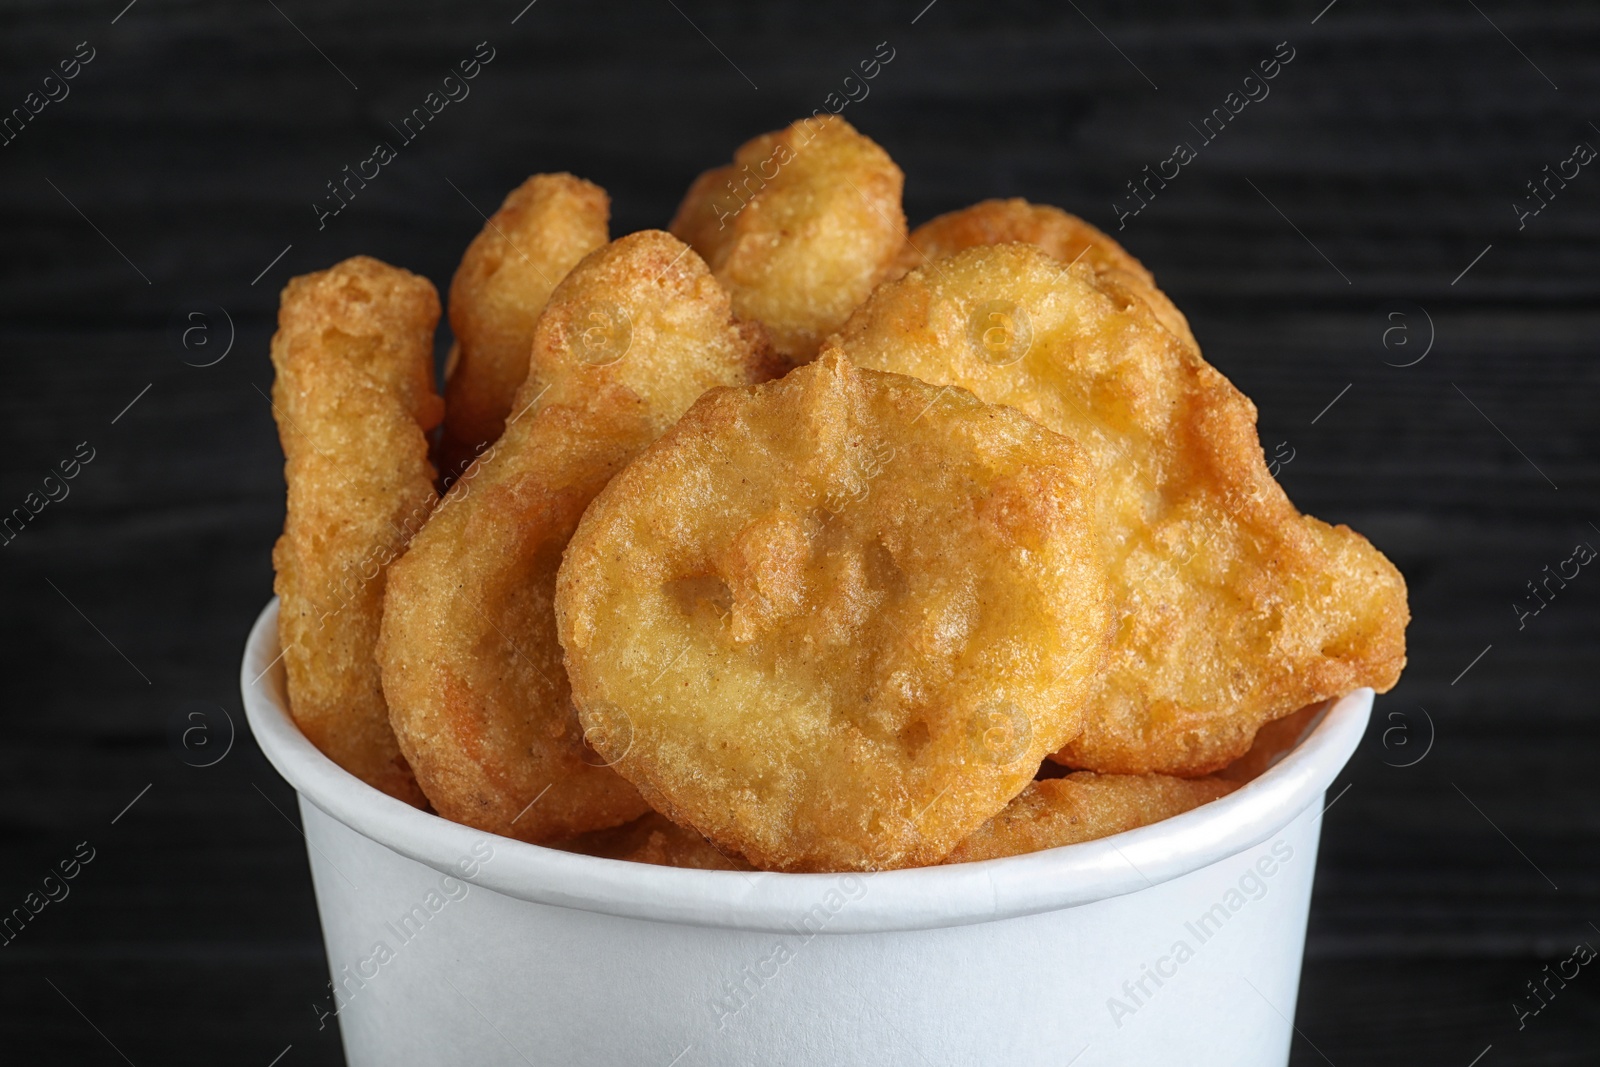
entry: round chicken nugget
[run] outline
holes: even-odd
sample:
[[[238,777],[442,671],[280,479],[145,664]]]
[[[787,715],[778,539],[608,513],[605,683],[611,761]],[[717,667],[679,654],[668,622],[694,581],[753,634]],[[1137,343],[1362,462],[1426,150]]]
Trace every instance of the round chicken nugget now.
[[[447,483],[454,481],[481,450],[500,436],[517,392],[527,374],[535,322],[553,290],[579,260],[608,241],[609,198],[601,187],[566,173],[533,175],[511,192],[468,247],[453,278],[449,296],[449,320],[457,342],[447,368],[445,427],[440,444],[441,467]]]
[[[1023,854],[1102,838],[1151,824],[1184,813],[1236,790],[1237,783],[1212,778],[1188,779],[1159,775],[1098,774],[1086,771],[1030,783],[1009,805],[956,847],[947,857],[945,863],[964,863]]]
[[[762,868],[795,871],[879,869],[934,863],[1027,784],[1043,755],[1080,729],[1078,706],[1102,660],[1107,634],[1105,583],[1093,544],[1086,463],[1074,444],[1012,411],[903,376],[860,371],[834,356],[756,388],[713,390],[611,482],[591,506],[568,547],[557,585],[557,619],[581,719],[599,751],[663,813]]]
[[[666,232],[644,231],[618,240],[585,258],[555,290],[535,329],[530,368],[504,435],[452,487],[391,574],[378,654],[394,730],[424,792],[442,817],[507,836],[541,844],[632,820],[647,809],[636,790],[587,745],[570,702],[551,602],[562,551],[583,510],[608,479],[710,386],[755,381],[765,372],[759,327],[734,322],[727,297],[698,257]]]
[[[309,741],[341,767],[386,793],[419,806],[424,802],[390,727],[375,655],[387,571],[436,504],[425,433],[439,422],[443,407],[433,385],[433,334],[441,311],[436,291],[428,280],[369,257],[353,257],[328,270],[292,279],[284,290],[270,355],[276,372],[271,402],[286,460],[287,509],[283,532],[274,548],[275,590],[280,599],[279,630],[292,716]]]
[[[988,200],[932,219],[912,231],[898,261],[896,276],[972,247],[1021,242],[1039,247],[1063,265],[1083,264],[1093,270],[1121,272],[1130,291],[1149,304],[1160,323],[1192,346],[1196,343],[1185,316],[1155,284],[1152,274],[1114,239],[1082,219],[1053,206],[1033,204],[1019,197],[1006,200]]]
[[[1085,729],[1058,756],[1067,765],[1112,773],[1205,775],[1244,754],[1261,724],[1363,685],[1386,691],[1405,665],[1406,593],[1399,571],[1358,533],[1299,514],[1268,470],[1255,432],[1255,406],[1193,349],[1161,326],[1147,304],[1131,295],[1123,271],[1063,267],[1044,252],[1023,243],[964,250],[881,287],[826,348],[860,364],[968,389],[987,402],[1015,406],[1083,446],[1095,467],[1096,523],[1119,619],[1107,669],[1097,678]]]
[[[671,225],[671,231],[699,251],[731,294],[736,314],[765,324],[775,350],[794,366],[813,359],[819,346],[893,269],[907,232],[901,201],[905,177],[883,149],[836,115],[799,120],[786,129],[758,136],[739,148],[732,164],[703,173],[693,182]]]

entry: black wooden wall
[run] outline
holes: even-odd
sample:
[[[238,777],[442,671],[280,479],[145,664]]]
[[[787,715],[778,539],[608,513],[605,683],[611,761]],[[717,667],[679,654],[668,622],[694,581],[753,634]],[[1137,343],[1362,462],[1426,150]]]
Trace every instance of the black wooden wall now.
[[[60,862],[91,853],[60,899],[0,950],[0,1045],[21,1062],[258,1063],[339,1063],[340,1051],[309,1006],[326,979],[313,901],[290,796],[245,735],[234,680],[245,628],[270,592],[269,549],[282,517],[282,488],[265,353],[277,292],[287,278],[363,251],[447,281],[461,250],[505,192],[533,170],[570,169],[611,190],[616,233],[665,223],[688,180],[749,136],[838,101],[847,73],[887,42],[895,57],[843,113],[903,164],[912,222],[990,195],[1055,202],[1118,234],[1188,314],[1208,357],[1259,404],[1262,439],[1302,508],[1365,531],[1405,571],[1411,590],[1410,666],[1344,777],[1327,819],[1293,1054],[1295,1064],[1594,1064],[1600,1051],[1600,977],[1585,971],[1519,1028],[1514,1001],[1533,1007],[1523,984],[1585,940],[1600,946],[1599,575],[1584,567],[1534,616],[1527,587],[1600,538],[1600,167],[1578,163],[1577,145],[1600,146],[1600,7],[1498,0],[1075,3],[867,0],[735,5],[699,0],[510,0],[488,4],[12,0],[0,6],[0,111],[41,106],[0,148],[0,514],[49,499],[23,529],[1,534],[0,912],[18,905]],[[321,230],[312,204],[482,41],[494,54],[469,87]],[[1210,144],[1192,129],[1274,54],[1293,56]],[[1182,140],[1197,155],[1135,215],[1125,186]]]

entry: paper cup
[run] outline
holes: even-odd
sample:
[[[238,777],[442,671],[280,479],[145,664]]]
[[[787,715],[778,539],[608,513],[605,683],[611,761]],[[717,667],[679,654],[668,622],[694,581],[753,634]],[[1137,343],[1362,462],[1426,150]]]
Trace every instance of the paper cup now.
[[[812,875],[684,870],[587,857],[500,838],[414,810],[347,775],[304,739],[287,713],[274,601],[260,614],[247,642],[241,676],[245,710],[261,750],[297,791],[333,983],[314,999],[325,1026],[336,1021],[353,1067],[435,1067],[440,1064],[683,1067],[694,1065],[1091,1065],[1166,1064],[1278,1067],[1287,1062],[1324,793],[1361,740],[1373,695],[1364,688],[1333,703],[1300,744],[1265,774],[1226,797],[1154,825],[1092,842],[987,862],[868,874]]]

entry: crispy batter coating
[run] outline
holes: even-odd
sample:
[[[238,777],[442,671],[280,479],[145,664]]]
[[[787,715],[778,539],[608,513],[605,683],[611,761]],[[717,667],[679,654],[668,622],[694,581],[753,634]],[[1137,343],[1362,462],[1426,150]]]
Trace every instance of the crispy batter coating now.
[[[738,148],[732,164],[702,173],[691,186],[671,224],[671,230],[703,256],[732,296],[736,313],[766,325],[775,350],[795,366],[813,359],[820,345],[892,270],[907,233],[901,204],[904,176],[884,150],[836,115],[800,120],[785,129],[759,136]]]
[[[1078,704],[1102,661],[1110,621],[1090,520],[1087,464],[1076,446],[1015,412],[907,377],[860,371],[833,356],[759,388],[713,390],[613,480],[590,507],[569,545],[558,581],[557,618],[575,700],[597,749],[663,813],[762,868],[797,871],[876,869],[933,863],[1027,785],[1042,756],[1079,730]]]
[[[374,655],[388,568],[435,505],[426,433],[440,421],[443,405],[433,386],[433,334],[441,312],[436,291],[428,280],[367,257],[355,257],[324,271],[291,279],[281,295],[278,330],[270,347],[274,368],[273,409],[286,459],[287,511],[283,534],[274,547],[275,590],[281,600],[279,627],[292,714],[307,738],[339,765],[384,792],[420,806],[424,802],[392,734]]]
[[[1268,472],[1256,434],[1254,406],[1194,350],[1161,327],[1148,306],[1114,283],[1120,272],[1069,268],[1027,244],[1006,244],[964,251],[880,288],[827,347],[859,364],[967,388],[986,401],[1014,406],[1074,440],[1091,455],[1096,471],[1100,541],[1114,593],[1117,632],[1084,729],[1057,757],[1070,766],[1114,773],[1204,775],[1243,755],[1261,724],[1362,685],[1389,689],[1405,663],[1406,588],[1398,571],[1359,534],[1300,515]]]
[[[1237,789],[1237,783],[1216,778],[1187,779],[1161,775],[1117,775],[1080,771],[1061,778],[1034,781],[1003,810],[956,847],[944,862],[961,863],[1006,857],[1093,840],[1145,826],[1188,811]]]
[[[457,342],[447,368],[445,429],[440,443],[441,469],[452,482],[481,450],[500,436],[517,391],[527,374],[535,321],[555,287],[581,258],[608,242],[609,199],[602,188],[568,174],[535,174],[511,192],[467,248],[449,289],[449,320]]]
[[[1283,755],[1299,744],[1308,731],[1311,724],[1328,706],[1328,701],[1319,701],[1281,718],[1265,724],[1256,734],[1249,751],[1216,773],[1215,777],[1238,784],[1252,781],[1278,762]]]
[[[1162,325],[1191,345],[1196,343],[1185,316],[1155,284],[1152,274],[1114,239],[1082,219],[1053,206],[1033,204],[1019,197],[1005,200],[987,200],[935,218],[916,228],[910,235],[898,261],[896,276],[972,247],[1018,242],[1036,245],[1062,264],[1082,264],[1096,271],[1113,271],[1128,276],[1122,283],[1148,303]]]
[[[1198,780],[1161,775],[1123,775],[1078,771],[1056,778],[1034,781],[1000,813],[957,847],[944,862],[968,862],[1020,854],[1101,838],[1161,821],[1224,796],[1265,772],[1302,739],[1314,719],[1327,708],[1327,702],[1318,702],[1267,724],[1258,731],[1248,752],[1215,774]]]
[[[658,813],[651,811],[632,822],[619,827],[591,832],[555,846],[564,850],[593,856],[666,866],[707,870],[750,871],[755,869],[743,861],[719,851],[716,846],[694,831],[677,825]]]
[[[936,217],[913,230],[902,252],[901,264],[905,272],[973,247],[1019,242],[1036,245],[1061,263],[1081,262],[1096,269],[1111,268],[1130,273],[1152,286],[1155,281],[1147,269],[1112,238],[1084,220],[1053,206],[1033,204],[1020,198],[986,200]]]
[[[534,332],[530,368],[505,433],[455,484],[391,574],[378,655],[395,731],[427,797],[444,818],[540,844],[632,820],[647,809],[636,790],[589,748],[572,709],[551,603],[562,550],[586,506],[608,479],[710,386],[759,380],[765,369],[759,327],[734,322],[727,297],[699,258],[669,234],[648,230],[618,240],[585,258],[555,290]]]

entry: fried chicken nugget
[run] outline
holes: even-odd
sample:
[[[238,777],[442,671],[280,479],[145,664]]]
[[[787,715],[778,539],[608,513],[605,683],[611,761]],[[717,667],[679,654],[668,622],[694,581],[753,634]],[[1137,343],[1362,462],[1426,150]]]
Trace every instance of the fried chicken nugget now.
[[[950,863],[998,858],[1097,839],[1161,821],[1217,799],[1260,776],[1301,740],[1316,717],[1326,710],[1327,702],[1318,702],[1267,724],[1258,731],[1248,752],[1215,774],[1198,780],[1164,775],[1118,775],[1081,771],[1032,783],[1002,811],[961,844],[944,861]]]
[[[591,499],[628,459],[661,432],[709,386],[760,380],[767,371],[759,327],[734,321],[727,297],[699,258],[669,234],[647,230],[618,240],[585,258],[554,291],[533,335],[529,372],[504,435],[454,485],[391,574],[378,655],[395,731],[428,799],[446,819],[539,844],[632,820],[647,809],[636,790],[588,747],[571,705],[551,608],[557,569],[568,538]]]
[[[1079,731],[1079,704],[1103,658],[1108,633],[1107,596],[1092,533],[1087,462],[1075,445],[1017,413],[904,376],[860,371],[835,355],[760,387],[712,391],[613,480],[592,504],[569,545],[557,583],[557,620],[580,716],[599,750],[659,811],[763,869],[802,871],[892,868],[935,862],[1026,785],[1043,755]]]
[[[632,822],[619,827],[591,832],[555,846],[563,850],[599,857],[664,866],[710,870],[749,871],[754,869],[749,864],[724,854],[698,833],[677,825],[658,813],[651,811]]]
[[[482,449],[501,435],[518,389],[526,377],[535,321],[553,290],[579,260],[608,241],[609,199],[601,187],[566,173],[533,175],[511,192],[468,247],[453,278],[449,296],[449,320],[457,342],[447,368],[445,427],[440,444],[441,467],[449,480],[459,477]]]
[[[1155,284],[1152,274],[1114,239],[1082,219],[1053,206],[1033,204],[1019,197],[1006,200],[987,200],[935,218],[916,228],[910,235],[898,261],[896,276],[972,247],[1021,242],[1038,246],[1062,264],[1083,264],[1094,270],[1119,272],[1142,284],[1134,286],[1128,278],[1123,281],[1148,303],[1162,325],[1191,345],[1197,345],[1185,316]]]
[[[421,806],[424,802],[390,727],[374,654],[388,568],[436,503],[425,433],[439,423],[444,406],[433,385],[433,334],[441,312],[436,291],[430,281],[368,257],[354,257],[327,270],[292,279],[284,290],[270,356],[276,372],[271,402],[286,460],[287,511],[283,533],[274,547],[275,591],[280,599],[279,631],[292,715],[307,738],[341,767],[392,796]]]
[[[902,203],[904,176],[883,149],[835,115],[800,120],[785,129],[759,136],[738,148],[732,164],[705,172],[693,182],[671,224],[671,231],[702,255],[733,298],[735,313],[766,325],[776,351],[792,366],[810,362],[821,344],[892,270],[907,235]]]
[[[1391,688],[1405,663],[1406,588],[1398,571],[1359,534],[1300,515],[1268,472],[1256,434],[1254,406],[1194,350],[1160,327],[1149,307],[1115,283],[1121,272],[1066,268],[1036,247],[1010,243],[961,252],[881,287],[825,349],[863,365],[969,389],[985,401],[1016,407],[1081,444],[1095,464],[1100,542],[1113,587],[1118,627],[1107,668],[1099,678],[1085,729],[1057,757],[1070,766],[1114,773],[1204,775],[1243,755],[1261,724],[1358,687]]]
[[[1193,809],[1229,793],[1238,787],[1237,783],[1214,778],[1189,779],[1160,775],[1117,775],[1080,771],[1061,778],[1034,781],[1003,810],[958,845],[947,857],[945,863],[965,863],[1017,855],[1103,838],[1158,822]]]
[[[1152,274],[1114,239],[1082,219],[1053,206],[1033,204],[1021,198],[987,200],[939,216],[917,227],[910,235],[899,260],[906,271],[926,265],[929,261],[955,254],[968,248],[1006,243],[1035,244],[1061,263],[1083,263],[1092,267],[1118,269],[1138,277],[1147,284],[1154,285]]]
[[[1266,724],[1258,731],[1248,752],[1216,773],[1215,777],[1238,784],[1252,781],[1278,762],[1280,758],[1300,743],[1318,716],[1328,708],[1328,702],[1321,701]]]

